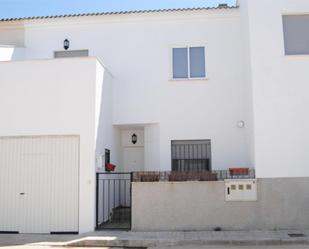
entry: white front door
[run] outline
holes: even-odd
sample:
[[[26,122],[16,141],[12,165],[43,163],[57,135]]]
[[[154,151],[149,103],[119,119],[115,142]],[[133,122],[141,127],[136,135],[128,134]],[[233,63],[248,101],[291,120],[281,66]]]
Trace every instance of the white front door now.
[[[142,147],[126,147],[128,148],[124,148],[124,158],[123,162],[124,166],[124,170],[125,172],[144,171],[144,148]]]

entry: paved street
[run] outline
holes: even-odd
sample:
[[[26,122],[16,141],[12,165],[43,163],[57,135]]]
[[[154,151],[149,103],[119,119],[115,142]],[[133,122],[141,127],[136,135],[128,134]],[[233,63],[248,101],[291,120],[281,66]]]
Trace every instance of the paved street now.
[[[160,249],[308,249],[309,247],[308,245],[291,245],[287,246],[192,246],[174,247],[165,247],[167,248],[160,247]],[[159,249],[159,246],[158,248],[155,249]]]
[[[308,245],[299,245],[279,246],[198,246],[186,245],[188,246],[157,247],[147,248],[150,249],[308,249],[309,247]],[[24,246],[20,246],[0,247],[0,248],[19,249],[55,249],[55,247],[53,246],[42,246],[30,245],[26,245]],[[109,247],[99,247],[95,249],[112,249]],[[56,249],[68,249],[68,247],[56,247]],[[70,249],[80,249],[80,247],[70,247]],[[86,249],[92,247],[82,247]],[[115,248],[118,249],[122,249],[120,248]]]

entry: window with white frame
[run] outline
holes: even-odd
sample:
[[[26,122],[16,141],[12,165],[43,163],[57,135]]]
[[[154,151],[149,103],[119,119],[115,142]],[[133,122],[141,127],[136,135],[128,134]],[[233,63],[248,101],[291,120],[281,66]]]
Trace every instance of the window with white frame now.
[[[283,15],[283,28],[284,34],[285,54],[288,55],[308,55],[309,53],[309,15],[307,14],[305,15]]]
[[[205,47],[201,46],[193,46],[189,47],[176,47],[172,49],[172,79],[194,79],[205,78],[206,76],[205,50]]]

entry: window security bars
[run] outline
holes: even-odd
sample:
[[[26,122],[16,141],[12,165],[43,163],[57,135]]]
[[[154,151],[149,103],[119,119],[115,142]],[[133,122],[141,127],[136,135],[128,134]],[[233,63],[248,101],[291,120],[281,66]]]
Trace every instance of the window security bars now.
[[[211,171],[211,140],[182,140],[180,141],[172,141],[171,145],[172,161],[172,171],[183,172],[192,172]]]

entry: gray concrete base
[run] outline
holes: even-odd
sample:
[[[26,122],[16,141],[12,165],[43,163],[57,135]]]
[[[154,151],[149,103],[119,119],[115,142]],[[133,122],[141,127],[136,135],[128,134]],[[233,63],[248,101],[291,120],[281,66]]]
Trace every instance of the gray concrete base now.
[[[213,230],[218,227],[225,231],[237,230],[241,231],[256,230],[284,230],[309,229],[309,177],[306,178],[287,178],[257,179],[257,201],[243,201],[229,202],[225,200],[225,184],[223,181],[203,182],[149,182],[133,182],[132,187],[132,231],[198,231]]]

